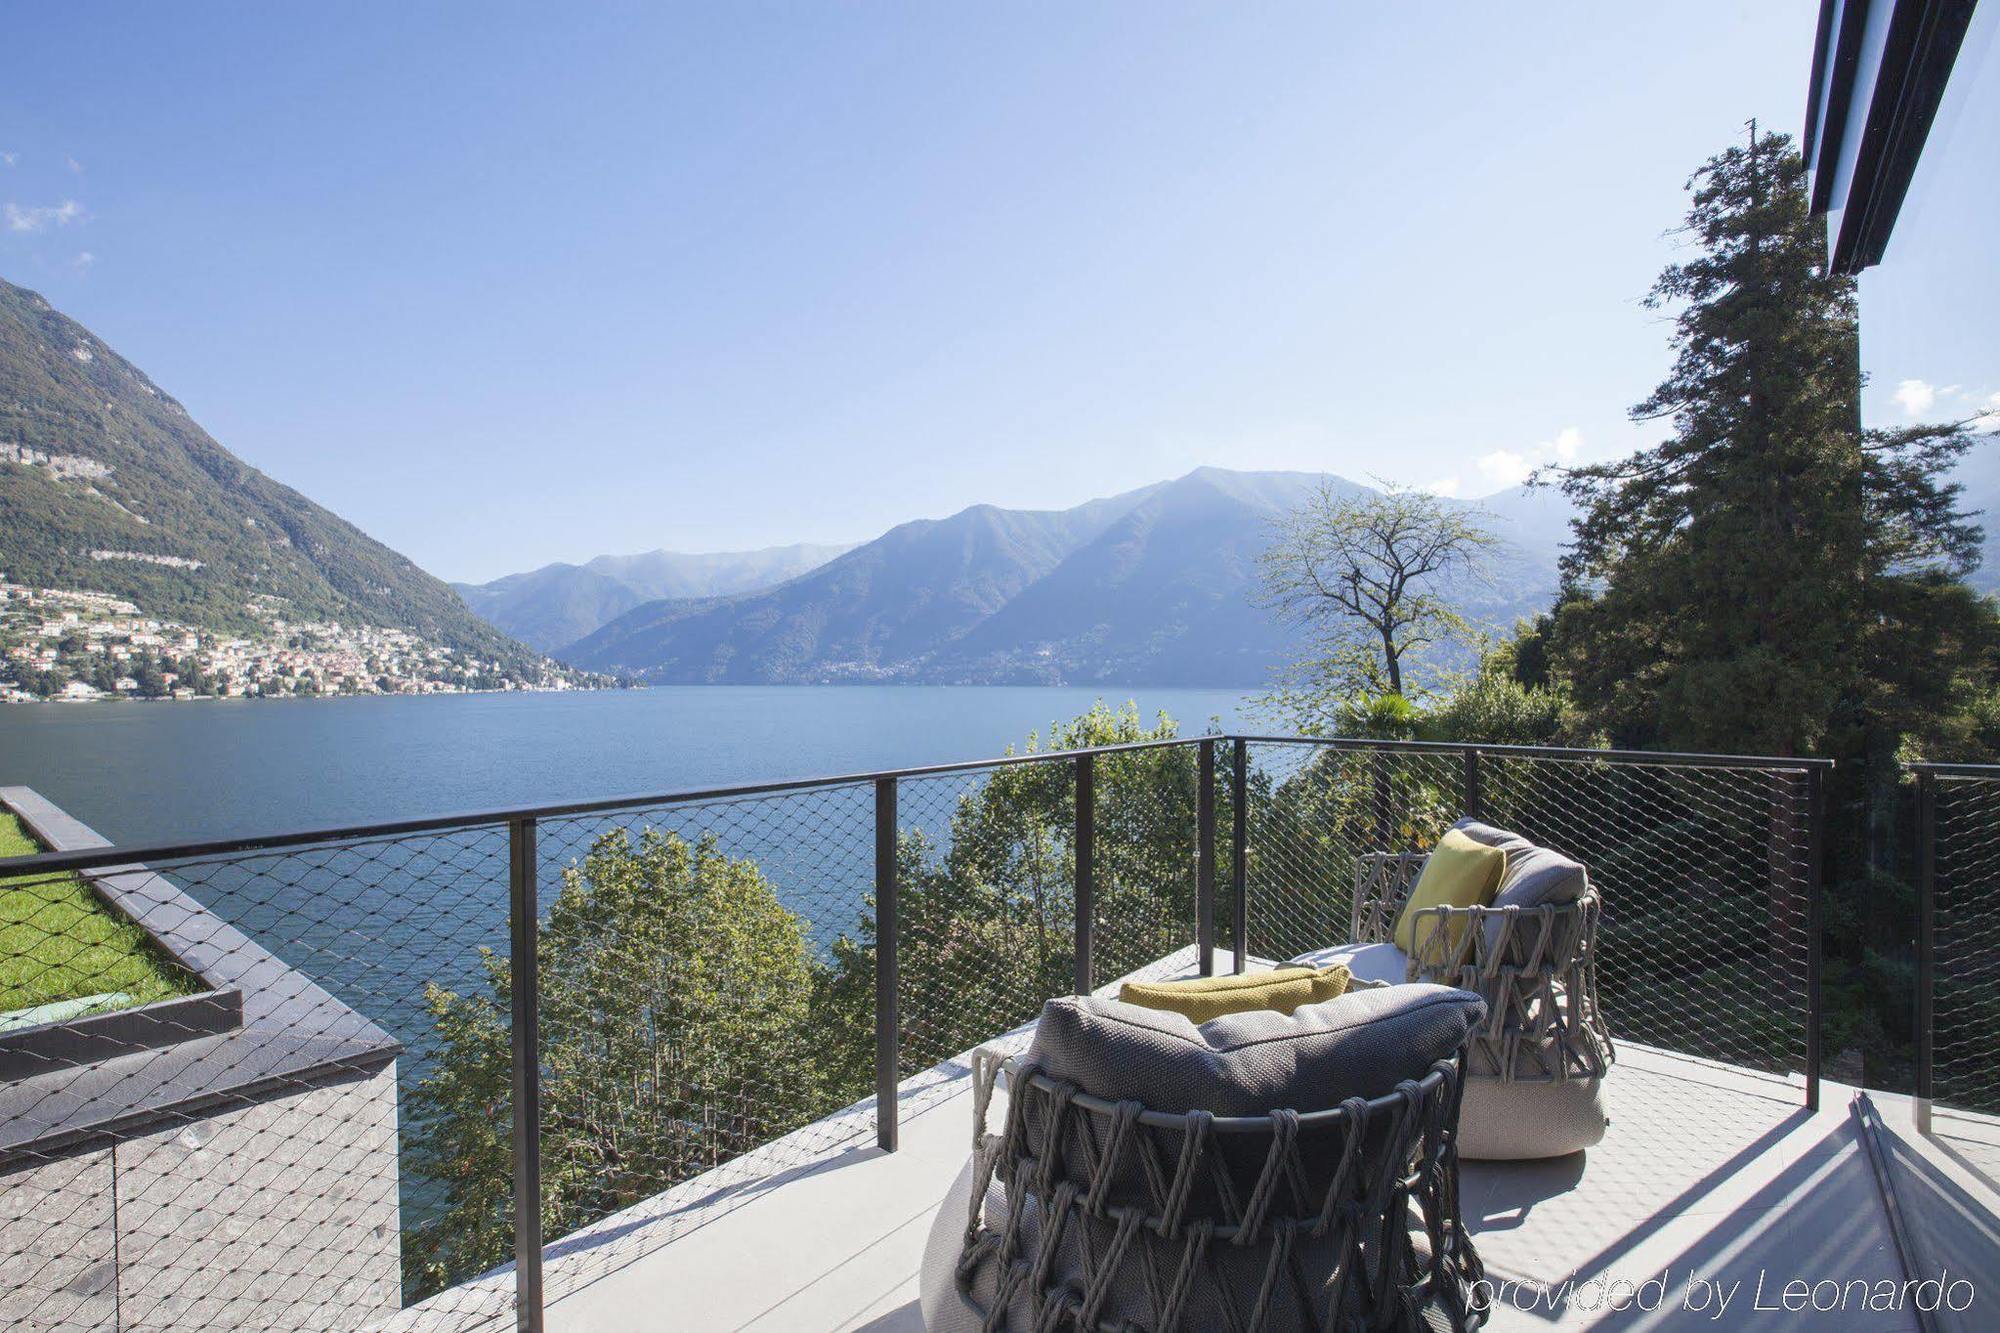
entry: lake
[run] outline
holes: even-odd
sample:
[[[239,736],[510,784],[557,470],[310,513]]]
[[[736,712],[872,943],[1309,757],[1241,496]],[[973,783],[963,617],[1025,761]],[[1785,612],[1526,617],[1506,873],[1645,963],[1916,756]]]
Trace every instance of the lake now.
[[[859,686],[679,687],[630,691],[0,706],[0,784],[30,785],[119,844],[156,843],[924,764],[994,756],[1103,699],[1114,706],[1134,700],[1148,719],[1162,709],[1193,733],[1217,718],[1226,729],[1243,719],[1250,695],[1239,691],[1149,688]]]

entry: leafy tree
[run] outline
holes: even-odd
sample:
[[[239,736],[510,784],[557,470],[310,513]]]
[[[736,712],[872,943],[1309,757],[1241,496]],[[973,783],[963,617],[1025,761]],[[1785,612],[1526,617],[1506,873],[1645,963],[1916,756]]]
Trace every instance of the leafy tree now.
[[[648,829],[635,840],[622,828],[605,834],[569,869],[539,937],[539,1000],[542,1043],[544,1227],[557,1236],[667,1188],[830,1110],[813,1057],[812,1003],[824,987],[805,928],[751,861],[724,855],[713,842]],[[441,1043],[434,1065],[414,1094],[417,1170],[444,1190],[443,1216],[409,1237],[406,1279],[420,1293],[502,1262],[511,1250],[510,964],[482,949],[487,992],[461,994],[432,985],[425,994]]]
[[[1541,641],[1534,625],[1522,625],[1513,637],[1493,647],[1483,656],[1479,666],[1447,696],[1423,714],[1414,732],[1426,739],[1526,745],[1589,745],[1602,739],[1591,735],[1566,682],[1546,676],[1541,659]]]
[[[1322,729],[1352,695],[1413,694],[1411,668],[1427,647],[1471,639],[1471,627],[1447,597],[1452,586],[1482,577],[1486,561],[1497,541],[1473,513],[1430,493],[1406,489],[1356,496],[1328,482],[1299,509],[1279,520],[1276,538],[1261,560],[1261,602],[1314,634],[1315,652],[1267,702],[1311,729]]]
[[[159,698],[166,693],[166,685],[161,667],[156,658],[149,654],[136,659],[132,672],[139,696],[149,698]]]

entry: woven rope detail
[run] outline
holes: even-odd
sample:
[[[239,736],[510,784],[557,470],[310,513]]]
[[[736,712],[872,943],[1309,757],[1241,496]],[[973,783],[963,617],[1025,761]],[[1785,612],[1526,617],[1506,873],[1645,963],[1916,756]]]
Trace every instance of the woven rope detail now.
[[[1213,1326],[1244,1333],[1299,1329],[1474,1327],[1471,1287],[1484,1272],[1460,1221],[1455,1141],[1463,1054],[1372,1103],[1353,1098],[1308,1124],[1295,1109],[1274,1110],[1256,1129],[1235,1121],[1225,1134],[1207,1113],[1159,1116],[1132,1102],[1100,1103],[1026,1065],[1012,1071],[1005,1133],[978,1136],[987,1157],[975,1178],[1007,1182],[1005,1219],[984,1216],[986,1190],[978,1190],[959,1268],[961,1293],[985,1306],[985,1329],[1009,1328],[1016,1315],[1031,1329],[1145,1333]]]
[[[1555,1082],[1602,1077],[1615,1060],[1615,1049],[1597,1001],[1596,956],[1601,900],[1593,888],[1574,904],[1515,907],[1427,908],[1415,914],[1412,957],[1406,979],[1452,985],[1480,994],[1487,1004],[1487,1020],[1470,1047],[1468,1073],[1510,1082]],[[1353,922],[1357,944],[1390,941],[1395,920],[1426,858],[1417,852],[1362,855],[1358,868]]]

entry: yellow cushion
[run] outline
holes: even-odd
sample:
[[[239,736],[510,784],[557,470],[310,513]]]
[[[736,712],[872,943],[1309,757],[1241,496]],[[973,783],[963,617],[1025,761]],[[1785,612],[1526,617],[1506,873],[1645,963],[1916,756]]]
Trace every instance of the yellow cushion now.
[[[1499,848],[1485,846],[1455,828],[1446,832],[1430,853],[1393,929],[1395,943],[1407,956],[1416,957],[1417,913],[1423,908],[1489,906],[1505,869],[1505,853]],[[1436,963],[1450,957],[1462,933],[1463,922],[1451,921],[1446,941],[1434,938],[1435,920],[1424,922],[1426,961]]]
[[[1153,983],[1125,982],[1118,995],[1122,1002],[1180,1013],[1198,1024],[1231,1013],[1270,1009],[1289,1015],[1299,1006],[1339,998],[1346,990],[1352,977],[1344,964],[1321,968],[1287,965],[1271,971]]]

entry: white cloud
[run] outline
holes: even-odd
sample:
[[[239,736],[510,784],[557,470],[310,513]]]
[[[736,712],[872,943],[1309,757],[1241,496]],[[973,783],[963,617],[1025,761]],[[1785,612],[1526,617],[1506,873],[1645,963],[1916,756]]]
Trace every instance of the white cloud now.
[[[1580,458],[1586,443],[1583,433],[1579,427],[1565,426],[1550,439],[1539,441],[1522,449],[1497,448],[1479,457],[1475,462],[1483,478],[1497,490],[1523,485],[1540,468],[1551,465],[1569,466]]]
[[[95,257],[93,253],[88,251],[82,251],[77,254],[71,262],[72,266],[79,270],[88,270],[95,262]]]
[[[76,160],[73,156],[66,156],[65,159],[66,164],[70,171],[77,174],[82,174],[84,169],[81,163]]]
[[[1920,379],[1907,379],[1900,381],[1894,395],[1894,399],[1910,417],[1919,416],[1929,411],[1936,401],[1937,390],[1927,382]]]
[[[17,163],[18,159],[18,154],[13,152],[0,152],[0,165],[11,167]]]
[[[51,226],[60,227],[81,221],[84,217],[84,208],[74,199],[53,206],[23,207],[12,202],[6,203],[0,212],[7,230],[19,233],[37,232]]]
[[[1477,462],[1480,472],[1491,482],[1503,488],[1517,486],[1525,482],[1532,473],[1535,465],[1522,453],[1502,448],[1494,450],[1480,457]]]
[[[1447,498],[1457,497],[1461,493],[1462,485],[1460,477],[1455,474],[1435,479],[1420,488],[1430,493]]]

